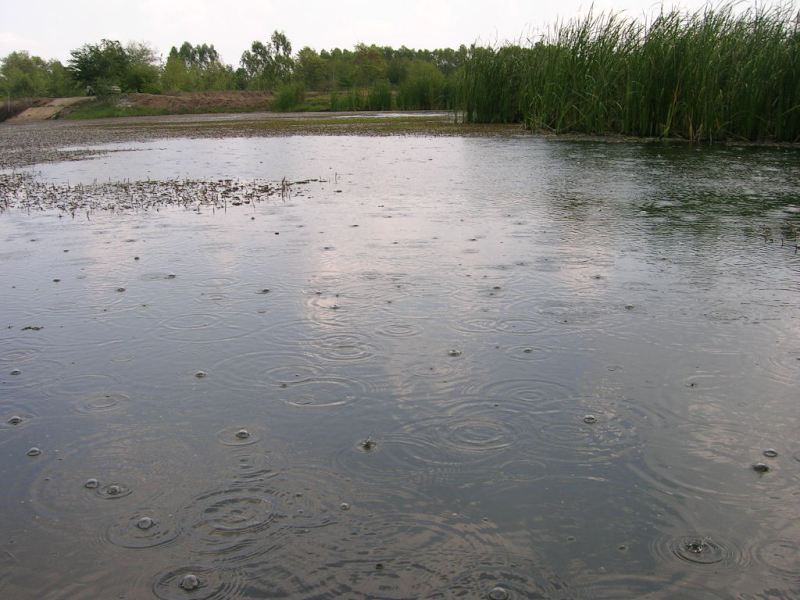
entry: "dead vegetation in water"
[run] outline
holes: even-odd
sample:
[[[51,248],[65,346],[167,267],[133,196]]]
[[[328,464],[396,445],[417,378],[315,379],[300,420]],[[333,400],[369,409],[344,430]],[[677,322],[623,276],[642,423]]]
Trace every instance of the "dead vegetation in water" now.
[[[99,211],[112,212],[131,212],[155,210],[168,206],[178,207],[198,211],[202,209],[225,210],[230,206],[254,205],[276,197],[282,200],[304,195],[302,186],[319,180],[290,181],[284,177],[281,181],[223,179],[213,180],[186,180],[109,182],[84,185],[55,184],[38,182],[28,173],[0,174],[0,213],[11,210],[36,211],[55,210],[72,216]]]

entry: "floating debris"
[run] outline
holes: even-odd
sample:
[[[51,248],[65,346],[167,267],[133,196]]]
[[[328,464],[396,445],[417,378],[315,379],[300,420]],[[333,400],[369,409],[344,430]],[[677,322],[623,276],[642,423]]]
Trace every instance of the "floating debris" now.
[[[770,467],[764,463],[759,462],[752,465],[753,470],[759,473],[765,473],[769,471],[770,471]]]
[[[43,329],[45,327],[41,326],[29,326],[22,327],[21,331],[39,331]]]
[[[377,446],[377,442],[370,437],[360,442],[359,445],[361,449],[368,452],[374,450]]]
[[[77,212],[90,214],[95,211],[119,212],[156,210],[163,206],[179,206],[198,210],[202,207],[225,209],[230,204],[236,206],[254,204],[275,197],[287,198],[293,187],[319,181],[314,179],[293,182],[285,179],[280,182],[257,180],[246,181],[233,179],[118,182],[95,183],[87,185],[54,184],[36,181],[29,173],[10,173],[0,175],[0,194],[3,198],[2,209],[38,210],[55,209],[75,217]]]

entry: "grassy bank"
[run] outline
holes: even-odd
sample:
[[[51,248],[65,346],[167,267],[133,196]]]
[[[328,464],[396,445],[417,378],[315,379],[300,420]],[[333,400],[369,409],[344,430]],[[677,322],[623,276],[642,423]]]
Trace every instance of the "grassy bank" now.
[[[523,122],[531,129],[594,134],[618,134],[636,136],[677,137],[699,141],[732,140],[800,141],[800,35],[793,8],[752,9],[737,14],[730,5],[686,15],[673,10],[647,23],[611,15],[594,15],[559,26],[537,43],[528,47],[472,48],[463,71],[461,99],[467,121],[488,123]]]

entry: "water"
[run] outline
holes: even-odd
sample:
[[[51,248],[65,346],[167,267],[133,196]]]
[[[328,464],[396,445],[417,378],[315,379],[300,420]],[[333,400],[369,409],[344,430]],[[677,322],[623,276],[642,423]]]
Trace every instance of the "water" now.
[[[80,161],[36,165],[37,180],[60,185],[124,180],[317,179],[295,187],[293,195],[219,210],[192,206],[68,213],[15,209],[0,214],[0,282],[3,304],[0,338],[0,465],[2,513],[0,596],[14,599],[109,598],[213,599],[276,598],[794,598],[800,595],[800,449],[797,406],[800,360],[797,153],[790,150],[721,149],[545,141],[533,138],[293,137],[279,138],[168,140],[107,146],[115,152]]]

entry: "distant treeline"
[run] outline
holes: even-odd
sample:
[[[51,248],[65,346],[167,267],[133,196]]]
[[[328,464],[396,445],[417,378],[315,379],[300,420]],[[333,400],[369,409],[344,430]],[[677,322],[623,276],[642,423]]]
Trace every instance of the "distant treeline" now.
[[[172,47],[165,61],[147,44],[133,43],[123,46],[119,41],[105,40],[73,50],[66,66],[55,60],[47,61],[23,51],[10,53],[0,63],[0,90],[13,98],[89,94],[103,96],[127,92],[161,93],[236,90],[275,91],[283,102],[300,100],[306,91],[333,92],[332,103],[348,108],[446,108],[453,106],[456,76],[469,53],[469,48],[428,50],[357,45],[353,50],[339,49],[317,51],[306,46],[294,55],[289,39],[281,32],[275,31],[268,41],[254,41],[242,55],[238,69],[222,62],[213,44],[184,42],[180,47]]]
[[[147,44],[122,45],[117,41],[105,40],[73,50],[67,65],[16,52],[5,57],[0,65],[0,89],[14,97],[92,93],[100,96],[129,91],[164,93],[180,91],[267,90],[275,92],[274,108],[288,111],[303,104],[307,92],[326,93],[330,110],[455,109],[469,122],[522,123],[535,130],[684,138],[700,141],[731,139],[800,141],[800,16],[791,5],[743,10],[739,3],[706,8],[695,13],[662,12],[648,23],[611,14],[593,15],[556,26],[531,44],[427,50],[359,45],[352,50],[314,50],[306,46],[294,54],[288,37],[276,30],[268,40],[253,42],[236,67],[222,63],[213,45],[184,43],[171,49],[165,61]]]

